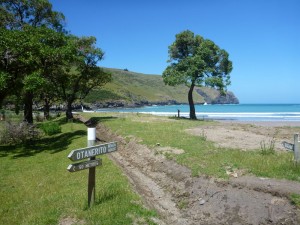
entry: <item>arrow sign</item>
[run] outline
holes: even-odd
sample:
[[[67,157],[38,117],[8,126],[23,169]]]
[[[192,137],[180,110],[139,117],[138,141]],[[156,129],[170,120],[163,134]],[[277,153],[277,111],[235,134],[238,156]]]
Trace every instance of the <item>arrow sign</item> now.
[[[113,152],[117,150],[117,142],[110,142],[112,143],[108,143],[90,147],[74,150],[73,149],[67,157],[73,161],[76,161],[81,160],[87,158],[93,157],[99,155],[108,153]]]
[[[101,165],[102,165],[102,160],[100,159],[94,159],[96,160],[91,160],[78,163],[72,164],[69,165],[67,169],[70,172],[76,172],[82,170],[87,169]]]
[[[289,150],[294,151],[294,144],[289,143],[284,141],[283,143],[282,141],[282,144],[285,148]]]

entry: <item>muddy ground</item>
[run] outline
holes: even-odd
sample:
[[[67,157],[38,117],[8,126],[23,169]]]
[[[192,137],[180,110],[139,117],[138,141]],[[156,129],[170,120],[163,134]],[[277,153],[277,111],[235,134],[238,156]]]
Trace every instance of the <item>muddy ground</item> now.
[[[160,219],[154,219],[157,224],[188,225],[205,224],[209,225],[220,224],[236,225],[241,224],[300,224],[300,210],[290,203],[288,196],[292,193],[300,194],[300,183],[296,182],[247,176],[232,177],[228,181],[204,176],[192,177],[189,169],[167,159],[161,154],[157,154],[157,149],[151,149],[138,143],[133,136],[129,142],[124,137],[118,136],[102,125],[97,125],[97,136],[103,141],[118,141],[118,151],[110,154],[110,158],[118,164],[127,176],[136,192],[141,196],[145,205],[156,210],[160,214]],[[276,140],[276,150],[283,150],[280,144],[282,140],[291,141],[294,128],[275,127],[270,125],[254,124],[220,123],[213,126],[195,128],[187,131],[193,135],[206,135],[208,139],[215,142],[216,146],[234,146],[245,150],[258,149],[261,141]],[[171,151],[177,154],[183,153],[180,149],[165,148],[160,151]]]

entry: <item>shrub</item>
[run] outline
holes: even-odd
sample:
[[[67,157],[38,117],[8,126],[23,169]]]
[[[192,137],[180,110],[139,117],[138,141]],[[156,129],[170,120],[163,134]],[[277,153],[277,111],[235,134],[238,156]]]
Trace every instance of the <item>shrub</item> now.
[[[47,122],[43,123],[40,125],[40,129],[43,130],[43,131],[45,134],[50,136],[61,132],[61,128],[59,124],[56,122],[50,121],[52,122]]]
[[[268,155],[275,154],[275,142],[274,137],[271,141],[270,139],[269,145],[268,143],[267,145],[265,141],[261,141],[260,146],[261,144],[261,154],[264,155]]]
[[[29,140],[34,140],[39,138],[40,134],[39,130],[37,129],[35,125],[30,124],[26,122],[16,122],[6,121],[4,125],[0,131],[0,143],[3,144],[15,144],[24,143]]]

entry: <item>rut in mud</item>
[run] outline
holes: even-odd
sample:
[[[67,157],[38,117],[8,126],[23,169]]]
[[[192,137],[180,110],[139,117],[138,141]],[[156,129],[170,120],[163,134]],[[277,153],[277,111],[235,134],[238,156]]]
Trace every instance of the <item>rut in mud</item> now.
[[[205,224],[300,224],[300,211],[295,206],[291,204],[288,198],[290,193],[296,193],[300,194],[300,184],[297,182],[258,178],[248,176],[244,176],[226,181],[208,177],[192,177],[189,169],[180,165],[173,161],[166,159],[162,154],[158,154],[152,149],[140,144],[132,137],[129,142],[122,137],[116,135],[102,125],[97,125],[97,136],[104,141],[118,141],[118,151],[110,155],[110,158],[116,162],[122,169],[127,176],[137,193],[142,196],[144,202],[148,207],[153,208],[158,212],[162,220],[156,223],[163,224],[176,224],[180,225]]]

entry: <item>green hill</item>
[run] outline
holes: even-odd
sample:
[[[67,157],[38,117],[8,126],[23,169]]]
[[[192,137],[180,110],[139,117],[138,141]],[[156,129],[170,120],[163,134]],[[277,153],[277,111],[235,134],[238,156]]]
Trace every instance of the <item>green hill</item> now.
[[[157,75],[149,75],[116,69],[111,69],[105,68],[105,71],[110,72],[112,75],[113,81],[101,88],[92,90],[88,96],[83,100],[87,103],[95,105],[97,107],[131,106],[145,105],[150,104],[179,104],[188,103],[187,96],[189,88],[184,85],[173,86],[175,87],[165,85],[161,76]],[[194,102],[197,104],[203,104],[204,102],[213,103],[220,98],[220,93],[213,89],[205,87],[197,88],[194,90]],[[221,103],[238,103],[238,101],[232,93],[228,93],[234,97],[235,101],[230,97],[226,102],[218,102]]]

